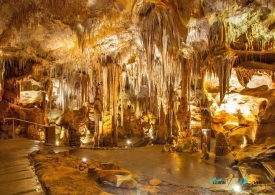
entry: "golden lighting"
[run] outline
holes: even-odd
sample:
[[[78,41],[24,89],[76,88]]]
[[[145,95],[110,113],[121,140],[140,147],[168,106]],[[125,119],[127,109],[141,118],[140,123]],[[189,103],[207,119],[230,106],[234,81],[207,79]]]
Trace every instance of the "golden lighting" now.
[[[82,162],[85,163],[87,162],[87,159],[86,158],[82,158]]]

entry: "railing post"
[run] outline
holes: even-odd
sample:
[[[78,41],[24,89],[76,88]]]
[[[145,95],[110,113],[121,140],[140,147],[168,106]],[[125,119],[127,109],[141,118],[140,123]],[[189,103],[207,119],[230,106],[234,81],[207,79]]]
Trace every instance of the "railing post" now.
[[[14,118],[13,120],[13,140],[15,138],[15,134],[14,125]]]

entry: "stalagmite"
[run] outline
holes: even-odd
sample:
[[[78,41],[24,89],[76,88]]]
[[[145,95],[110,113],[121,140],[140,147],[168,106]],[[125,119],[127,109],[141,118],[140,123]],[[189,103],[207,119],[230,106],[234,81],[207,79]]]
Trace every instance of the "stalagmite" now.
[[[120,113],[121,119],[121,124],[119,125],[124,126],[124,102],[125,88],[126,74],[125,70],[122,70],[122,72],[120,82],[120,109],[121,109]]]
[[[81,100],[82,100],[81,105],[84,105],[82,104],[88,101],[88,92],[89,78],[88,76],[82,73],[81,74],[81,97],[82,95]]]
[[[136,101],[135,110],[135,115],[138,119],[140,116],[141,110],[140,109],[140,105],[139,101]]]

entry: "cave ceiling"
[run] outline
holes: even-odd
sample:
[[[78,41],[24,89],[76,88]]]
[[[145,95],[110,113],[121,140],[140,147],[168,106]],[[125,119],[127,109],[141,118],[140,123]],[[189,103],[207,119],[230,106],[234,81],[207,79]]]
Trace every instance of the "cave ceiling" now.
[[[186,60],[193,66],[218,74],[221,66],[243,70],[274,70],[275,57],[274,53],[275,25],[275,2],[271,0],[196,0],[192,1],[184,0],[18,0],[0,0],[0,54],[3,59],[17,58],[22,59],[30,59],[40,64],[45,65],[67,64],[74,69],[84,65],[88,67],[92,64],[116,63],[121,66],[133,64],[140,64],[147,67],[140,72],[152,76],[155,83],[163,83],[159,80],[158,70],[162,69],[163,78],[169,78],[168,74],[177,77],[178,69],[174,67],[180,57]]]

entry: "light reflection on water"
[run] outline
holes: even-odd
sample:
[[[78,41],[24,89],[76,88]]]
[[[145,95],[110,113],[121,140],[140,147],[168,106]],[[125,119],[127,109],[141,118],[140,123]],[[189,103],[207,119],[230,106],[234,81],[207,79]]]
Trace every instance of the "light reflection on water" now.
[[[88,158],[96,160],[102,162],[108,162],[112,161],[118,163],[122,167],[138,174],[144,174],[148,176],[158,178],[164,181],[168,181],[175,184],[207,187],[211,187],[207,181],[215,176],[219,175],[226,176],[233,172],[229,169],[219,167],[212,164],[201,159],[201,154],[177,153],[161,152],[162,146],[155,146],[147,148],[135,148],[128,150],[79,150],[72,155],[80,157],[84,155]]]

